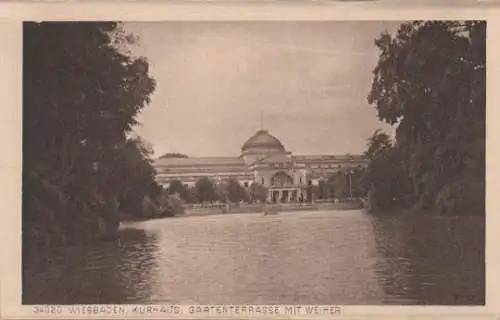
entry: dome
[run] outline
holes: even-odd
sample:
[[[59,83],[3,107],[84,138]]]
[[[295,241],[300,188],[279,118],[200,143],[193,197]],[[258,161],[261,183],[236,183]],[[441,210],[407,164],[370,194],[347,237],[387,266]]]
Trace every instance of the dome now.
[[[285,151],[283,144],[275,137],[269,134],[267,130],[260,130],[251,137],[243,144],[242,149],[243,152],[251,148],[257,148],[276,149],[280,151]]]

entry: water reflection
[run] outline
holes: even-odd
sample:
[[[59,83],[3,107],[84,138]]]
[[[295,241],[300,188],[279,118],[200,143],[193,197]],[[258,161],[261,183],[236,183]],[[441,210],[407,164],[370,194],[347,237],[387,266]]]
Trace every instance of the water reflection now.
[[[423,215],[405,216],[384,215],[374,216],[362,211],[298,212],[269,216],[246,214],[157,220],[130,224],[120,231],[121,245],[109,243],[87,248],[67,248],[51,253],[51,263],[25,261],[23,304],[115,303],[242,304],[355,304],[368,305],[391,304],[484,304],[484,219],[479,217],[441,218]]]
[[[158,240],[156,234],[139,229],[125,228],[119,232],[120,243],[102,243],[94,246],[61,248],[48,253],[49,259],[25,261],[23,276],[23,304],[77,304],[136,303],[147,302],[152,293],[152,285],[158,269],[155,258],[155,253],[158,249]]]
[[[482,305],[485,301],[485,293],[484,218],[475,216],[457,217],[439,217],[423,214],[421,215],[406,216],[390,215],[372,216],[376,246],[376,271],[379,277],[381,285],[385,293],[384,300],[386,304],[451,305]]]

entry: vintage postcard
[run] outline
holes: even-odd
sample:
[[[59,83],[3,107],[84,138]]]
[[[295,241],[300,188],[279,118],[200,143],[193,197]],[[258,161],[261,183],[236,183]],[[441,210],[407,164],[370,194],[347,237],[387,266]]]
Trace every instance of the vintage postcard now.
[[[6,102],[2,128],[6,147],[2,174],[5,178],[1,292],[1,317],[8,319],[43,318],[315,318],[458,317],[498,319],[498,241],[495,190],[497,181],[495,141],[495,80],[499,75],[498,10],[491,8],[446,9],[365,7],[295,6],[198,6],[87,5],[52,7],[11,6],[13,14],[0,21],[2,42],[6,44],[1,61]]]

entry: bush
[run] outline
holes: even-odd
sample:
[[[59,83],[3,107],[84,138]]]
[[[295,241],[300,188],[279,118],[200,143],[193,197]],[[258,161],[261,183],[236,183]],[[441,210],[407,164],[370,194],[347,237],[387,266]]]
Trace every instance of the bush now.
[[[471,214],[484,213],[485,207],[485,182],[480,180],[472,181],[469,179],[460,179],[448,185],[447,185],[441,189],[437,195],[435,202],[436,208],[443,214],[451,215],[460,214]]]

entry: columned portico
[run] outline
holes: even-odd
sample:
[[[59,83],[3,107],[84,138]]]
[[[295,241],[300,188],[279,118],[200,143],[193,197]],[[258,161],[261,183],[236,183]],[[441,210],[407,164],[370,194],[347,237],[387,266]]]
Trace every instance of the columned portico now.
[[[299,199],[297,195],[299,194],[299,188],[273,188],[268,190],[268,196],[267,201],[273,203],[280,203],[297,202]]]

